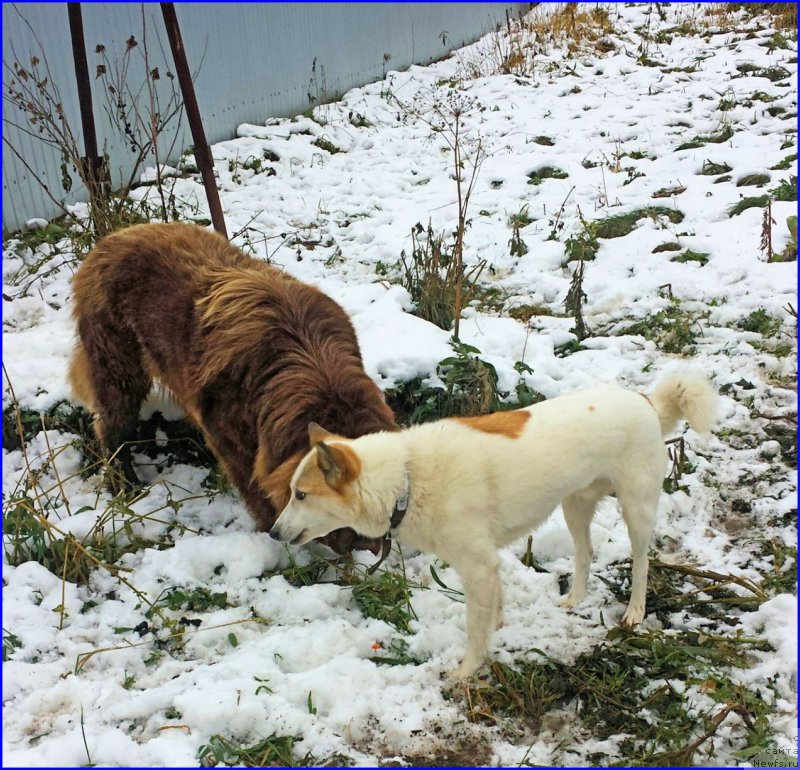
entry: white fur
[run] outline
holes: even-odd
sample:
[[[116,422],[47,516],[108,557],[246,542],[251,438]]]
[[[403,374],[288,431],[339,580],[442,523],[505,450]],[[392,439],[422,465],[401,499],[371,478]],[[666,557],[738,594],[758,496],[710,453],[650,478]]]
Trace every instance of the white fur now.
[[[696,430],[709,429],[714,418],[716,395],[707,380],[693,373],[668,376],[656,386],[650,401],[641,394],[606,385],[551,399],[527,408],[530,415],[518,439],[484,432],[455,420],[441,420],[394,433],[379,433],[352,440],[332,439],[355,450],[362,467],[346,503],[337,495],[310,495],[302,502],[293,498],[277,521],[272,534],[281,539],[305,542],[339,527],[350,526],[363,535],[375,537],[386,533],[395,501],[402,492],[406,473],[410,484],[409,508],[394,538],[447,560],[459,573],[466,593],[468,649],[455,677],[470,676],[484,660],[492,631],[502,623],[502,598],[496,551],[539,526],[560,503],[575,544],[575,572],[571,590],[561,606],[572,607],[584,598],[591,559],[590,524],[598,499],[615,491],[632,543],[633,567],[631,600],[621,622],[633,626],[644,618],[649,545],[668,459],[661,432],[685,416]],[[292,491],[305,465],[314,455],[313,449],[293,478]]]

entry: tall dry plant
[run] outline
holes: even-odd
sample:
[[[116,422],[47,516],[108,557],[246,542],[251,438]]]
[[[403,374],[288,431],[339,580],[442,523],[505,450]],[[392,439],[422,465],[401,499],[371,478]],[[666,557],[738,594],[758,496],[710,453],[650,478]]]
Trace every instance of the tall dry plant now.
[[[480,134],[469,126],[469,118],[477,114],[480,106],[478,101],[451,85],[444,89],[436,88],[417,95],[412,103],[405,103],[393,96],[407,117],[416,118],[429,127],[434,137],[441,137],[445,143],[452,160],[452,174],[456,187],[457,219],[452,250],[454,270],[453,338],[458,341],[460,318],[463,307],[464,285],[464,237],[469,221],[468,215],[470,202],[481,166],[486,157],[484,141]]]
[[[173,152],[183,108],[183,104],[172,74],[163,66],[169,86],[166,90],[158,85],[162,68],[154,64],[149,48],[146,15],[142,4],[142,46],[132,34],[126,42],[126,49],[120,58],[110,59],[104,45],[97,45],[96,52],[102,57],[95,74],[102,79],[106,110],[115,131],[134,155],[131,173],[121,180],[119,189],[113,194],[106,149],[99,171],[92,160],[85,158],[79,136],[64,105],[63,93],[75,86],[70,82],[60,82],[49,61],[44,46],[30,23],[15,5],[14,9],[29,31],[37,49],[22,57],[11,43],[9,59],[4,58],[3,65],[9,77],[2,96],[6,107],[3,117],[4,126],[12,127],[53,149],[60,159],[61,189],[64,197],[73,190],[75,176],[83,184],[88,194],[92,227],[97,238],[134,221],[144,221],[148,218],[132,210],[128,196],[136,182],[146,161],[153,160],[156,168],[156,182],[161,201],[159,216],[166,221],[169,217],[162,172],[164,158]],[[25,168],[63,214],[70,216],[63,199],[25,158],[21,150],[4,131],[3,144]],[[176,128],[171,145],[164,150],[159,144],[167,128]]]

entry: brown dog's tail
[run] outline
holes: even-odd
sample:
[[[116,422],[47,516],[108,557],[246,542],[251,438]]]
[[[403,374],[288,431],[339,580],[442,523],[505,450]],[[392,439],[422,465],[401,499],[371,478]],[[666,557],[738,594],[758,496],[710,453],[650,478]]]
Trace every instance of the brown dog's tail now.
[[[686,419],[692,429],[700,433],[709,431],[717,420],[718,396],[708,379],[702,374],[692,371],[672,373],[663,378],[656,386],[650,397],[660,420],[662,435],[666,435],[673,430],[679,419]]]
[[[73,395],[78,402],[87,407],[90,411],[94,411],[96,401],[93,388],[91,383],[89,362],[82,344],[79,340],[75,347],[69,363],[68,380]]]

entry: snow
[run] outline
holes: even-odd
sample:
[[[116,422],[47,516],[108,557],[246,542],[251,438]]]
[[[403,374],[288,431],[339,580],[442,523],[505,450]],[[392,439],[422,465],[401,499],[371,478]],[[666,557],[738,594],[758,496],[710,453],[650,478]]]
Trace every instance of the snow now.
[[[771,538],[796,545],[796,528],[778,521],[796,518],[796,473],[780,462],[780,446],[763,431],[767,418],[796,412],[794,322],[786,308],[797,307],[795,263],[768,263],[760,250],[762,208],[729,218],[727,210],[743,196],[761,195],[798,169],[769,170],[796,148],[795,121],[765,112],[767,105],[797,110],[797,52],[760,46],[772,30],[676,37],[649,50],[659,68],[636,63],[647,5],[613,8],[615,52],[568,57],[558,45],[541,50],[533,74],[464,78],[461,92],[485,107],[464,114],[467,137],[481,136],[488,151],[471,201],[465,253],[468,266],[487,260],[481,279],[502,298],[502,308],[471,307],[464,310],[460,337],[496,367],[501,390],[514,391],[519,360],[533,368],[526,381],[547,398],[598,382],[617,382],[642,391],[685,360],[636,335],[615,332],[670,306],[666,285],[685,310],[704,314],[692,359],[721,387],[748,380],[752,404],[730,393],[722,398],[722,428],[758,436],[757,443],[684,433],[694,470],[681,480],[686,489],[661,498],[655,550],[662,559],[758,579],[773,566],[757,545]],[[138,532],[155,544],[122,557],[125,583],[98,569],[85,586],[74,586],[32,560],[13,567],[4,556],[3,627],[22,641],[3,667],[3,765],[78,766],[90,760],[99,765],[196,765],[198,749],[217,733],[249,745],[274,733],[301,737],[294,751],[323,759],[337,753],[364,767],[392,757],[434,756],[455,745],[488,744],[491,765],[585,763],[590,753],[617,753],[616,740],[580,739],[556,719],[521,744],[496,729],[466,723],[464,703],[449,695],[440,673],[455,666],[465,647],[465,610],[431,579],[431,565],[448,587],[460,588],[457,573],[428,555],[403,553],[416,618],[406,638],[384,622],[362,616],[349,588],[326,582],[296,587],[275,571],[289,567],[290,554],[255,528],[235,494],[209,494],[202,487],[206,468],[141,466],[152,489],[132,507]],[[458,215],[451,157],[442,138],[397,103],[421,105],[491,46],[488,38],[435,65],[390,74],[305,117],[239,126],[235,138],[212,147],[227,225],[237,243],[328,293],[351,314],[368,374],[385,390],[417,377],[435,384],[437,362],[453,354],[447,332],[417,317],[408,292],[388,279],[416,224],[451,233]],[[558,607],[560,576],[571,574],[572,542],[559,511],[533,537],[533,555],[549,572],[537,573],[520,563],[524,540],[501,552],[506,624],[492,639],[493,656],[508,664],[534,647],[567,663],[600,642],[624,609],[596,575],[630,554],[627,536],[613,499],[600,504],[592,528],[595,556],[587,599],[570,613]],[[21,275],[32,290],[4,303],[4,401],[40,411],[70,397],[65,372],[74,334],[68,293],[74,264],[36,266],[41,255],[4,244],[4,295],[18,295]],[[82,479],[72,435],[49,430],[33,439],[26,452],[3,449],[4,498],[58,446],[57,475],[45,466],[44,483],[65,489],[70,509],[54,491],[53,518],[62,535],[110,526],[109,499],[97,474]],[[740,674],[744,683],[775,682],[780,745],[796,740],[796,595],[781,593],[735,621],[745,634],[765,637],[773,646]],[[644,217],[629,236],[604,240],[585,272],[587,339],[582,350],[561,358],[555,349],[575,339],[562,307],[576,263],[564,267],[564,240],[583,231],[581,224],[651,204],[681,210],[686,216],[679,224]],[[154,656],[153,635],[131,631],[144,620],[147,605],[172,587],[227,593],[227,607],[172,613],[203,621],[186,628],[184,649]],[[779,341],[793,345],[789,356],[770,353],[759,333],[742,331],[737,324],[759,307],[781,320]],[[196,176],[168,181],[193,218],[209,217]],[[402,637],[422,665],[379,666],[368,659]],[[782,66],[791,72],[789,88],[735,70],[742,62]],[[773,249],[782,251],[796,203],[774,203]],[[525,207],[533,221],[520,230],[528,254],[510,256],[508,218]],[[673,252],[653,253],[655,246],[671,241],[709,255],[708,264],[670,262]],[[681,143],[725,125],[736,129],[726,142],[676,152]],[[731,184],[698,173],[707,159],[733,167]],[[529,186],[528,173],[552,165],[570,175]],[[518,322],[508,312],[523,305],[542,305],[553,313]],[[272,176],[242,165],[268,151],[277,155]],[[772,178],[764,188],[734,186],[738,178],[757,170]],[[745,537],[734,528],[733,499],[748,502]],[[142,412],[180,416],[180,409],[153,398]],[[771,104],[742,105],[756,89],[781,97]],[[720,740],[715,761],[737,763],[730,741]],[[672,3],[664,27],[675,25],[690,11]],[[155,545],[168,523],[175,546],[161,550]],[[652,200],[654,191],[681,185],[685,193]],[[323,137],[342,151],[334,155],[312,143]],[[674,625],[690,629],[697,619],[678,613]],[[370,123],[358,128],[348,118],[355,111]],[[738,103],[728,112],[718,109],[723,96]],[[313,554],[300,550],[291,559],[304,564]],[[395,550],[387,568],[402,568]],[[697,72],[664,71],[691,64]],[[550,136],[553,147],[533,141]]]

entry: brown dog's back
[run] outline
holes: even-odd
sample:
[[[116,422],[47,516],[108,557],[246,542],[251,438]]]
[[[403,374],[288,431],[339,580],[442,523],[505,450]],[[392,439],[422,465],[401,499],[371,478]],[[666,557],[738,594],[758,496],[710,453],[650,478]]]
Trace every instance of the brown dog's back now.
[[[69,371],[74,393],[95,411],[97,434],[109,454],[132,438],[141,404],[155,380],[168,389],[203,431],[208,444],[220,459],[262,528],[268,528],[286,501],[289,479],[299,458],[308,448],[306,425],[313,420],[338,433],[350,437],[393,428],[393,417],[379,390],[364,371],[355,333],[343,308],[321,292],[264,263],[246,256],[218,235],[196,226],[174,223],[136,226],[105,237],[88,256],[74,279],[73,297],[79,340]],[[134,472],[125,449],[119,454],[126,476]]]

